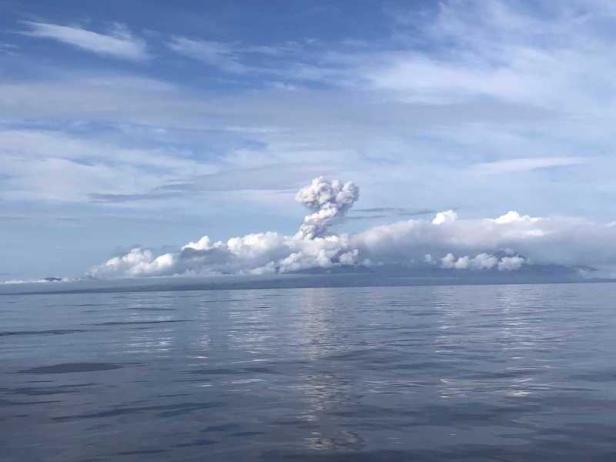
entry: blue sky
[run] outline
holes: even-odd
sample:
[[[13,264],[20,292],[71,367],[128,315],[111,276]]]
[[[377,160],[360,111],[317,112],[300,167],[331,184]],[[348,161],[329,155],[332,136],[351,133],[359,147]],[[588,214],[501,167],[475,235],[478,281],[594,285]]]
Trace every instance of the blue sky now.
[[[215,2],[95,1],[28,2],[0,1],[0,279],[82,274],[90,267],[137,244],[163,252],[206,234],[217,239],[265,230],[294,233],[306,211],[294,201],[295,191],[319,174],[353,181],[361,187],[361,198],[338,229],[353,232],[422,211],[453,209],[465,217],[499,216],[510,210],[542,217],[572,217],[609,222],[616,219],[613,149],[616,4],[610,1],[516,2],[499,1],[331,2],[269,1]]]

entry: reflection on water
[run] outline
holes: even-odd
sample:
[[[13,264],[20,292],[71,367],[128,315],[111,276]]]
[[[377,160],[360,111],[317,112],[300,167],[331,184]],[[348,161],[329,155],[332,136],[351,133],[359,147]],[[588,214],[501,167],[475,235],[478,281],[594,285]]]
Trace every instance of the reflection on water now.
[[[615,284],[548,285],[308,289],[9,296],[0,298],[3,322],[0,331],[0,444],[3,460],[222,460],[538,460],[616,460],[616,445],[612,440],[616,425],[616,369],[612,358],[616,339]]]
[[[494,297],[479,297],[466,310],[459,310],[455,299],[463,289],[443,288],[434,291],[435,303],[441,313],[439,331],[435,339],[436,351],[441,357],[455,359],[458,365],[469,362],[468,373],[459,374],[459,369],[451,369],[457,375],[440,378],[441,398],[463,398],[481,390],[486,397],[496,394],[506,397],[524,397],[536,390],[550,386],[542,381],[541,369],[550,367],[549,358],[545,359],[541,348],[557,349],[562,338],[546,327],[541,321],[541,316],[534,316],[534,310],[550,310],[549,306],[541,305],[541,296],[536,287],[520,286],[498,286],[493,289]],[[484,366],[485,370],[480,369],[476,363],[476,357],[490,359]],[[459,347],[463,341],[464,349]]]

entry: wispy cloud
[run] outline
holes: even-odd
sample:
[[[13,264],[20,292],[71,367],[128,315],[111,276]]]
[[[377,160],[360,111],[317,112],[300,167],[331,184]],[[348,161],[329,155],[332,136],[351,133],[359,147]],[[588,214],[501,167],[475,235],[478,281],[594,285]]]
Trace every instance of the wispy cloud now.
[[[470,168],[472,172],[483,175],[494,175],[506,173],[524,172],[528,171],[558,167],[571,166],[587,163],[589,160],[581,157],[545,157],[541,158],[521,158],[482,163],[476,164]]]
[[[126,194],[110,193],[89,193],[89,198],[92,202],[105,203],[125,203],[165,199],[183,196],[193,196],[198,193],[213,192],[268,191],[292,191],[300,185],[316,174],[330,174],[334,169],[317,164],[308,164],[290,163],[283,165],[265,165],[260,167],[223,169],[219,168],[217,173],[193,176],[180,181],[169,182],[143,193],[130,193]]]
[[[3,160],[0,173],[7,176],[0,186],[1,198],[67,201],[83,201],[91,192],[112,191],[116,193],[132,193],[135,189],[148,190],[163,182],[168,182],[175,178],[213,170],[202,163],[177,155],[177,151],[153,148],[128,149],[120,143],[94,136],[83,136],[52,130],[22,129],[5,130],[0,128],[0,156]]]
[[[49,23],[29,21],[25,23],[30,29],[21,33],[33,37],[50,39],[101,55],[122,59],[136,61],[141,61],[148,58],[145,42],[131,33],[124,25],[116,24],[109,33],[99,33],[77,26],[68,26]]]
[[[125,203],[152,200],[166,199],[178,196],[179,193],[150,192],[149,193],[139,194],[124,194],[102,193],[92,193],[88,195],[91,201],[97,203]]]
[[[432,209],[413,209],[401,207],[376,207],[372,208],[354,209],[349,216],[345,217],[345,220],[371,220],[396,217],[409,217],[427,215],[436,213],[436,210]]]
[[[280,61],[284,60],[286,66],[292,64],[286,58],[295,58],[292,53],[297,53],[300,49],[299,44],[294,42],[271,45],[245,45],[234,42],[223,42],[211,40],[195,39],[179,36],[170,37],[167,43],[168,48],[179,54],[217,68],[226,72],[238,74],[250,72],[267,73],[276,75],[283,74],[280,68]]]
[[[217,67],[230,72],[244,72],[248,68],[239,62],[236,49],[232,45],[216,41],[194,40],[183,37],[173,37],[168,44],[169,48],[177,53],[203,62],[209,65]]]

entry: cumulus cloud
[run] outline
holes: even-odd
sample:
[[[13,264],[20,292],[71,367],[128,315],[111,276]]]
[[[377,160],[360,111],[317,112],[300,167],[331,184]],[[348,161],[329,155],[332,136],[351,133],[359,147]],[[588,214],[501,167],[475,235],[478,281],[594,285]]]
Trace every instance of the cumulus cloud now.
[[[314,268],[328,268],[336,266],[353,266],[359,264],[359,249],[351,247],[349,235],[327,235],[328,228],[345,214],[359,197],[359,188],[352,183],[318,177],[297,193],[296,200],[313,211],[304,220],[295,236],[287,236],[274,232],[255,233],[222,241],[212,241],[207,235],[180,248],[178,252],[167,253],[157,256],[149,249],[134,248],[124,255],[112,258],[91,270],[90,275],[95,277],[140,276],[156,276],[180,274],[258,274],[291,272]]]
[[[497,255],[503,254],[496,265],[498,270],[517,269],[526,264],[543,265],[588,266],[602,268],[612,267],[616,262],[616,229],[612,226],[580,218],[562,217],[534,217],[510,211],[495,218],[459,219],[444,222],[440,219],[428,220],[410,220],[374,227],[352,236],[352,245],[360,247],[362,257],[384,261],[424,261],[427,254],[437,261],[451,252],[452,256],[445,261],[460,267],[479,266],[477,258],[480,254]],[[468,256],[459,263],[455,255]],[[485,256],[479,256],[482,261],[491,261]]]
[[[90,276],[103,278],[189,274],[260,274],[293,272],[311,269],[329,269],[337,267],[361,267],[375,268],[392,265],[414,268],[418,267],[486,272],[491,271],[515,271],[536,265],[559,265],[571,267],[589,267],[608,268],[616,265],[616,226],[576,218],[554,217],[533,217],[510,211],[495,218],[460,219],[452,210],[439,212],[431,219],[412,219],[374,227],[355,234],[331,234],[328,228],[350,209],[359,196],[359,189],[353,184],[318,177],[298,192],[296,199],[314,212],[305,217],[298,232],[293,237],[270,231],[215,241],[206,236],[182,246],[178,251],[157,255],[149,249],[134,248],[126,254],[112,258],[91,270]]]
[[[447,269],[460,269],[487,270],[496,269],[500,271],[511,271],[520,269],[522,265],[526,262],[525,258],[517,255],[500,257],[485,253],[480,253],[474,257],[464,256],[456,258],[452,253],[449,253],[441,259],[441,267]],[[432,262],[431,256],[427,261]]]
[[[438,212],[435,216],[432,221],[432,224],[437,225],[443,224],[446,223],[450,223],[454,221],[458,218],[456,213],[452,210],[448,210],[446,211]]]
[[[155,256],[150,249],[136,248],[130,250],[126,255],[115,257],[92,269],[90,275],[96,277],[125,277],[158,276],[181,274],[262,274],[294,272],[314,268],[331,268],[337,266],[353,266],[359,264],[359,250],[351,248],[348,236],[330,236],[311,239],[301,239],[272,232],[266,232],[231,238],[226,241],[211,241],[207,236],[183,246],[178,252]]]

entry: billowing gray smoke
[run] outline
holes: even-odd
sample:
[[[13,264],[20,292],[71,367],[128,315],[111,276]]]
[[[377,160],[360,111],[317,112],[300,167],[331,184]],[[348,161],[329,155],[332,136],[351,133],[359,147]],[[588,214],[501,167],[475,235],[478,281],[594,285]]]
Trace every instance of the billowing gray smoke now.
[[[350,182],[343,183],[338,180],[328,180],[323,177],[319,177],[312,180],[311,184],[299,190],[296,196],[296,200],[315,212],[306,216],[295,237],[299,239],[312,239],[324,236],[329,226],[337,220],[345,215],[359,197],[359,189],[354,183]]]

